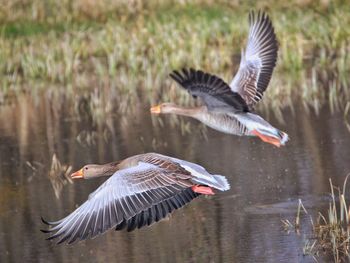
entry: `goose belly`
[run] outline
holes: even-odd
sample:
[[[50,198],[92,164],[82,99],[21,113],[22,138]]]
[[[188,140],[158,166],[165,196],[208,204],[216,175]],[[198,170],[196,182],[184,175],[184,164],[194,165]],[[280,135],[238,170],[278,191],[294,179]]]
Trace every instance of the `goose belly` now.
[[[199,122],[200,121],[211,128],[224,133],[238,135],[242,136],[243,135],[249,135],[248,129],[240,122],[234,116],[222,113],[207,113],[198,118]]]

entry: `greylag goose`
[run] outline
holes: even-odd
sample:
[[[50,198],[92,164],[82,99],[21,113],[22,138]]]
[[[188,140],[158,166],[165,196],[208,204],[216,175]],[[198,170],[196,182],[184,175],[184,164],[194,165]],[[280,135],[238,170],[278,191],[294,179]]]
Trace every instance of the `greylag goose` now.
[[[164,218],[173,211],[180,208],[201,194],[208,195],[214,195],[214,189],[222,191],[230,190],[230,186],[225,177],[208,173],[203,167],[193,163],[175,158],[155,153],[147,153],[130,157],[121,161],[102,165],[92,164],[86,165],[81,169],[70,176],[75,179],[80,178],[89,179],[104,176],[112,176],[99,187],[99,188],[89,195],[88,200],[66,217],[55,222],[42,221],[51,227],[47,230],[41,230],[45,233],[52,233],[48,240],[59,238],[57,243],[67,242],[72,243],[77,240],[83,240],[97,236],[112,228],[120,230],[125,228],[129,231],[149,225]]]
[[[164,114],[171,113],[179,115],[188,116],[196,119],[208,126],[214,129],[228,134],[252,136],[257,136],[264,141],[272,144],[278,147],[285,144],[288,140],[288,134],[275,128],[258,115],[251,112],[256,104],[262,97],[269,83],[274,68],[276,64],[278,45],[272,24],[268,16],[264,13],[259,11],[256,15],[253,11],[249,15],[250,29],[246,51],[242,50],[240,66],[238,71],[229,85],[218,77],[199,70],[189,69],[183,69],[182,72],[173,71],[170,75],[180,86],[186,90],[195,98],[199,97],[205,105],[193,108],[186,108],[170,103],[164,103],[151,108],[151,113],[156,114]]]

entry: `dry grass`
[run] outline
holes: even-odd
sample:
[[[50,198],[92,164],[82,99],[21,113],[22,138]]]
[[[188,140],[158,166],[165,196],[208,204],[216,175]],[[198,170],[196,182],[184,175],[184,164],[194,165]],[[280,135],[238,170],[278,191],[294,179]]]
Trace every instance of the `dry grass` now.
[[[310,238],[307,239],[304,245],[303,250],[304,255],[311,255],[317,262],[317,257],[321,252],[333,256],[334,262],[349,262],[350,258],[350,213],[349,206],[346,201],[346,187],[349,174],[344,181],[343,187],[338,187],[334,186],[330,178],[330,191],[331,200],[326,214],[319,212],[315,222],[312,216],[310,216],[310,221],[313,231]],[[301,211],[304,211],[307,215],[308,213],[299,199],[299,203],[296,217],[295,224],[291,223],[288,219],[282,220],[283,225],[286,230],[289,230],[293,228],[299,233],[301,225],[300,223]]]
[[[55,153],[52,157],[51,167],[48,174],[50,180],[55,193],[56,198],[59,199],[62,190],[64,185],[68,183],[66,182],[73,183],[72,179],[69,176],[72,170],[72,166],[68,165],[61,164],[60,160],[57,157]]]
[[[81,100],[86,99],[91,111],[101,120],[106,113],[118,110],[124,111],[140,101],[151,103],[170,100],[185,104],[191,103],[189,96],[175,87],[168,77],[170,71],[185,66],[200,68],[223,76],[225,80],[229,81],[234,70],[238,66],[241,46],[246,40],[248,27],[247,16],[249,9],[266,9],[273,20],[280,44],[278,65],[262,108],[273,108],[277,116],[281,115],[281,109],[287,106],[292,107],[294,100],[299,100],[307,107],[311,107],[318,111],[326,102],[332,110],[342,109],[350,99],[349,83],[350,65],[349,51],[350,47],[350,6],[342,1],[290,1],[286,3],[275,1],[259,1],[254,7],[247,4],[229,1],[220,1],[198,0],[193,2],[164,0],[140,1],[102,0],[57,1],[17,0],[7,1],[0,8],[1,31],[0,46],[0,75],[1,79],[0,100],[4,102],[23,91],[35,96],[43,92],[52,92],[63,88],[66,97],[78,107]]]

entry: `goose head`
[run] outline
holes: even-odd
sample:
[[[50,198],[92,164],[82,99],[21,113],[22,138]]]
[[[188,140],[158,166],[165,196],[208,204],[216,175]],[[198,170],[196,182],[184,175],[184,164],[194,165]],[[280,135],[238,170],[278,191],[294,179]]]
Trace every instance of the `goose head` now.
[[[178,105],[177,107],[174,103],[164,103],[157,105],[150,108],[150,112],[153,114],[159,114],[164,113],[164,114],[168,113],[172,113],[178,109]]]
[[[84,166],[79,170],[71,174],[71,178],[74,179],[88,179],[105,176],[110,176],[114,174],[118,169],[119,171],[118,163],[111,163],[103,165],[93,164],[89,164]]]

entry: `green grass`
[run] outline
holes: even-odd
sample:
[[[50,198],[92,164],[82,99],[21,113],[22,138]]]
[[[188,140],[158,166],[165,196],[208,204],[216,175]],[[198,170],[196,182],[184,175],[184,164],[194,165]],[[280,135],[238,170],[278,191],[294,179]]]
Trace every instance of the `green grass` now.
[[[59,35],[63,35],[61,34],[65,32],[76,31],[82,31],[93,28],[97,29],[100,23],[92,21],[87,21],[71,23],[60,22],[60,23],[49,24],[44,22],[30,21],[16,21],[18,22],[13,22],[2,25],[0,34],[2,38],[15,38],[15,39],[27,37],[34,37],[38,35],[44,35],[49,33],[53,33]]]
[[[65,30],[64,26],[60,25],[54,25],[52,26],[45,24],[33,22],[17,22],[15,23],[7,24],[2,27],[1,35],[6,38],[21,37],[26,37],[35,35],[40,34],[45,34],[51,31],[60,32],[66,31]]]
[[[198,0],[191,3],[183,4],[169,0],[141,2],[136,1],[131,5],[124,1],[97,1],[93,0],[65,1],[59,4],[54,0],[44,1],[35,0],[29,1],[17,0],[0,9],[0,74],[1,80],[0,93],[5,94],[22,92],[23,91],[36,94],[54,89],[62,89],[72,98],[86,94],[102,101],[98,105],[115,104],[116,97],[123,103],[131,103],[141,99],[152,104],[161,100],[169,100],[190,104],[191,98],[175,86],[169,79],[168,75],[171,71],[185,66],[199,68],[222,76],[225,80],[230,81],[232,74],[239,64],[240,51],[247,38],[249,10],[262,8],[268,12],[274,24],[280,45],[278,63],[269,88],[261,107],[267,109],[272,108],[278,116],[284,107],[292,107],[296,100],[300,101],[307,107],[312,106],[317,112],[323,105],[328,104],[332,110],[342,109],[350,99],[349,83],[350,65],[349,49],[350,45],[350,6],[342,1],[324,1],[320,4],[308,1],[290,1],[286,3],[275,1],[266,1],[238,3],[227,1]],[[125,104],[118,108],[126,108]]]

